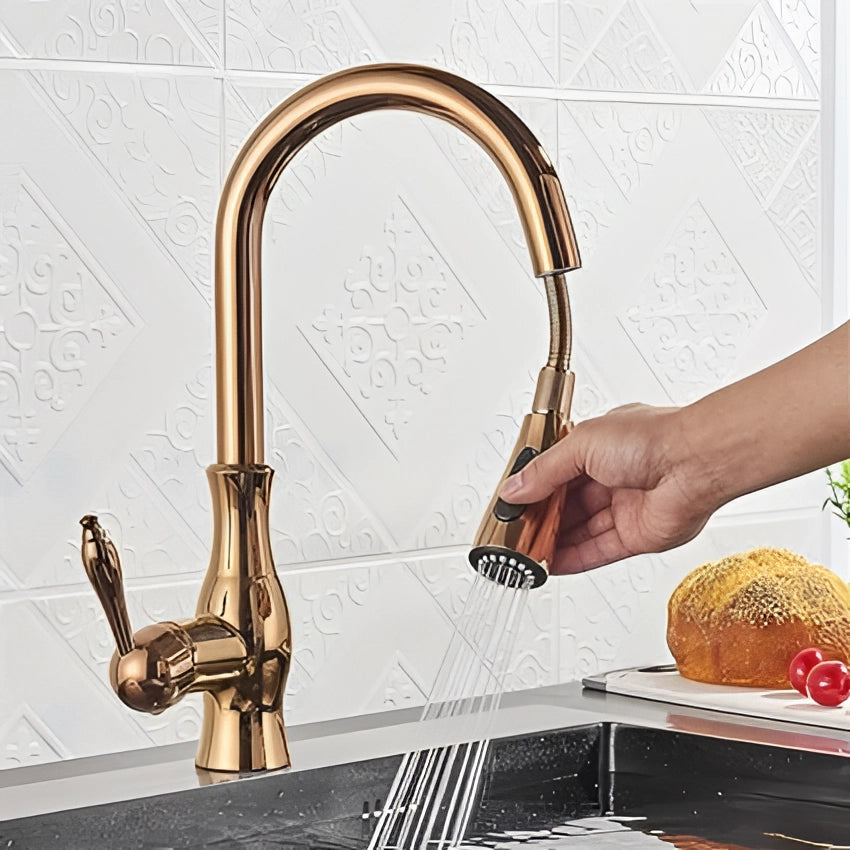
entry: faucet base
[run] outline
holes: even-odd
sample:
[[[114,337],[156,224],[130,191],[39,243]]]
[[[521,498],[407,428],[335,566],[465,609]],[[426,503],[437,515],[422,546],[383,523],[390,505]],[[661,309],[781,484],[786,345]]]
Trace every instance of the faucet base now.
[[[220,465],[209,466],[207,473],[211,488],[213,508],[213,536],[211,561],[199,599],[197,614],[226,624],[241,637],[245,647],[244,662],[235,676],[224,676],[204,689],[204,718],[195,765],[205,770],[234,772],[286,768],[290,763],[284,728],[282,698],[292,653],[290,620],[283,591],[273,563],[269,538],[268,515],[273,469],[264,465]]]
[[[244,711],[224,705],[220,694],[204,692],[204,718],[195,765],[200,769],[227,773],[289,768],[291,764],[281,708],[273,711],[257,709]]]

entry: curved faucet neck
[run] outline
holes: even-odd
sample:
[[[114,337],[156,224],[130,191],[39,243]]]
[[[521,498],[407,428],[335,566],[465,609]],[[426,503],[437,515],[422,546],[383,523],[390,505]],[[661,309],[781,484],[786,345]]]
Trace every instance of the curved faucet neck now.
[[[300,90],[269,114],[244,144],[225,182],[217,217],[215,255],[216,363],[217,377],[218,463],[247,465],[263,463],[262,341],[261,336],[261,241],[263,220],[270,192],[284,168],[304,145],[336,122],[378,108],[416,111],[446,120],[476,140],[494,160],[511,189],[527,241],[535,275],[546,276],[553,338],[550,347],[550,366],[567,369],[569,320],[567,298],[551,296],[551,283],[559,273],[580,267],[579,255],[562,186],[547,155],[526,125],[498,99],[466,80],[444,71],[415,65],[387,64],[352,68],[324,78]]]

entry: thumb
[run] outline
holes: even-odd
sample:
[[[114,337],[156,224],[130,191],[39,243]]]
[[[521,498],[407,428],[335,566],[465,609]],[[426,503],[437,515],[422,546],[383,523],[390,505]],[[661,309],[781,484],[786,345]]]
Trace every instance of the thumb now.
[[[517,504],[527,504],[540,501],[585,472],[585,442],[579,434],[578,426],[573,431],[530,462],[521,470],[506,480],[500,491],[500,497],[507,502]]]

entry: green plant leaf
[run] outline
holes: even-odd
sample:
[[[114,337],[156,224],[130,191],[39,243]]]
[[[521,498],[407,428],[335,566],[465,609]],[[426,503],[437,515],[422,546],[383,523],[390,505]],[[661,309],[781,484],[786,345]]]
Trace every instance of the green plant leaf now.
[[[823,511],[829,504],[835,508],[834,515],[846,523],[850,528],[850,458],[841,462],[838,466],[838,471],[834,476],[831,467],[825,470],[827,479],[832,496],[826,498],[822,506]]]

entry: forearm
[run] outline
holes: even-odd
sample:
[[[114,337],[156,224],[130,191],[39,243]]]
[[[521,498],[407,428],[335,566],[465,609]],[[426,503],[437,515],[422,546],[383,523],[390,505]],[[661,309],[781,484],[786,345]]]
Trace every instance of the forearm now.
[[[685,471],[686,480],[704,482],[703,495],[715,508],[741,495],[831,464],[850,456],[850,322],[793,355],[751,376],[711,394],[678,412],[676,435],[671,451]]]

